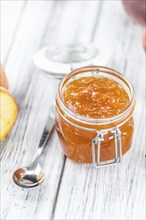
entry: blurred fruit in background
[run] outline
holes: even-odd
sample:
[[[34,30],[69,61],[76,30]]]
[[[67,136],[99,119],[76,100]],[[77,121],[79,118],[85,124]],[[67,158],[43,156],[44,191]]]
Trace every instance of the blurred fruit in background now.
[[[123,0],[123,4],[126,11],[129,16],[136,22],[144,26],[146,26],[146,0]]]
[[[143,45],[146,52],[146,27],[143,34]]]
[[[8,89],[8,81],[5,73],[3,68],[1,64],[0,65],[0,86],[6,88],[4,89]]]
[[[127,13],[133,20],[134,21],[141,25],[146,27],[146,0],[122,0],[123,2],[123,3],[125,10]],[[146,30],[143,35],[143,45],[146,52]]]

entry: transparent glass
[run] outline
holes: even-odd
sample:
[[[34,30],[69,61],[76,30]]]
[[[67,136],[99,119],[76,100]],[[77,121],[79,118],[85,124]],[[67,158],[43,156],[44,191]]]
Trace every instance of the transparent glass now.
[[[122,154],[124,154],[128,151],[131,146],[133,137],[134,127],[133,113],[135,105],[134,92],[133,88],[130,82],[122,75],[118,72],[112,69],[106,67],[96,66],[88,66],[76,70],[67,75],[61,82],[59,86],[56,101],[56,130],[62,147],[65,155],[69,158],[76,161],[80,163],[93,163],[92,152],[92,141],[100,131],[109,130],[116,127],[120,129],[121,133],[122,150]],[[105,77],[110,78],[122,85],[127,93],[129,97],[130,102],[128,107],[121,113],[112,117],[108,118],[90,118],[79,115],[73,112],[66,107],[63,101],[62,96],[63,91],[64,87],[69,80],[74,80],[84,76]],[[114,144],[114,139],[110,139],[111,134],[109,131],[105,136],[101,144],[100,160],[103,161],[113,160],[115,155]]]
[[[89,61],[96,57],[98,55],[98,51],[97,48],[92,45],[88,44],[67,44],[62,46],[54,47],[46,51],[46,57],[51,60],[57,62],[68,64],[78,63],[86,61]]]

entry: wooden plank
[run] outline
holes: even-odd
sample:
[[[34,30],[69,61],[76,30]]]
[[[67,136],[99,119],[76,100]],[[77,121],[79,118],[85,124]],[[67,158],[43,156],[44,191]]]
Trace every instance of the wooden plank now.
[[[10,90],[14,95],[19,105],[19,117],[15,126],[10,134],[2,143],[1,151],[2,167],[2,219],[47,219],[52,218],[60,182],[60,178],[62,174],[64,166],[64,156],[61,149],[58,146],[58,141],[56,134],[52,135],[44,160],[44,168],[46,176],[46,180],[44,185],[36,189],[26,190],[18,188],[12,181],[12,173],[19,166],[27,164],[31,159],[39,141],[43,130],[48,113],[54,100],[58,81],[48,80],[39,74],[39,70],[33,66],[32,61],[33,54],[41,47],[53,43],[63,41],[73,41],[77,38],[76,35],[78,29],[77,24],[79,25],[79,19],[83,12],[82,8],[84,2],[61,1],[57,2],[49,1],[37,2],[29,1],[26,6],[19,26],[17,34],[15,38],[8,57],[5,68],[10,82]],[[94,10],[94,19],[96,16],[96,10]],[[76,10],[76,16],[73,15]],[[82,31],[82,26],[79,30]],[[86,6],[86,13],[88,11]],[[79,9],[76,9],[78,5]]]
[[[22,18],[25,7],[27,3],[26,1],[1,1],[1,43],[1,61],[4,65],[4,60],[6,63],[6,56],[8,56],[10,50],[12,45],[15,38],[16,33]],[[12,16],[9,16],[10,15]]]
[[[91,2],[60,1],[58,2],[34,2],[29,2],[25,9],[15,38],[6,63],[6,68],[11,86],[11,90],[17,99],[20,110],[19,118],[13,130],[7,139],[3,142],[1,147],[2,169],[2,219],[9,219],[72,219],[144,219],[145,215],[144,210],[145,199],[144,194],[145,190],[144,158],[144,123],[143,108],[145,101],[145,76],[144,53],[141,46],[141,39],[142,29],[132,24],[127,18],[119,2],[111,1],[99,5],[99,1]],[[44,186],[31,190],[24,190],[17,187],[12,183],[11,176],[15,168],[28,163],[31,159],[38,143],[49,111],[55,96],[55,89],[58,83],[51,80],[46,81],[46,79],[38,75],[39,71],[32,64],[32,56],[39,48],[49,43],[63,42],[68,41],[90,41],[90,38],[99,44],[103,44],[107,45],[107,52],[111,52],[111,57],[110,66],[124,73],[132,82],[136,90],[137,104],[135,115],[136,126],[133,147],[130,151],[124,158],[121,166],[117,167],[102,169],[98,171],[91,167],[76,164],[69,160],[65,161],[55,133],[53,134],[46,150],[43,167],[46,172],[46,180]],[[8,52],[4,49],[4,56],[5,60]],[[5,41],[10,45],[11,38]]]
[[[55,84],[57,86],[56,82],[48,81],[43,77],[38,75],[38,71],[32,64],[32,56],[37,47],[41,46],[42,34],[46,32],[46,28],[49,17],[52,15],[51,11],[54,3],[49,3],[45,4],[39,3],[34,5],[32,2],[27,5],[22,22],[17,35],[10,55],[7,64],[9,81],[10,81],[11,89],[15,95],[16,98],[19,105],[19,117],[15,127],[8,138],[4,142],[2,146],[2,158],[3,182],[2,186],[3,190],[2,197],[2,218],[7,219],[31,219],[37,207],[39,197],[43,191],[46,192],[44,187],[33,190],[23,190],[14,185],[12,181],[12,174],[15,169],[21,165],[28,163],[32,158],[32,156],[36,148],[41,135],[41,133],[45,124],[46,117],[52,104],[55,94]],[[51,155],[50,167],[53,168],[53,177],[49,181],[52,185],[45,185],[48,192],[44,195],[49,195],[49,201],[46,203],[51,207],[47,212],[47,216],[49,216],[51,212],[60,172],[63,164],[63,154],[58,150],[56,155],[56,145],[51,149],[51,143],[55,142],[54,138],[50,143],[50,149],[53,150],[54,156],[50,152],[49,158]],[[53,164],[55,156],[57,159],[57,163]],[[54,89],[52,89],[51,83],[53,83]],[[17,206],[17,212],[13,211]],[[22,39],[26,41],[21,44]],[[14,75],[11,75],[13,69]],[[54,171],[54,166],[57,168]],[[32,29],[34,33],[32,36]],[[20,45],[22,46],[20,51]],[[56,167],[58,163],[59,167]],[[52,193],[49,193],[50,189]],[[54,9],[53,13],[55,13]],[[31,17],[31,24],[30,22]]]
[[[107,46],[107,50],[111,53],[111,59],[108,65],[124,73],[134,85],[136,91],[137,103],[135,114],[135,134],[131,150],[125,155],[121,165],[114,167],[104,168],[97,170],[87,165],[80,165],[68,159],[66,161],[65,168],[59,193],[56,207],[54,215],[54,219],[145,219],[145,193],[144,154],[144,148],[145,144],[144,135],[144,113],[143,108],[145,101],[144,91],[145,89],[145,58],[141,43],[142,28],[134,25],[126,16],[121,4],[119,1],[104,1],[102,8],[102,13],[100,17],[97,31],[95,34],[94,41],[99,44],[104,44]]]

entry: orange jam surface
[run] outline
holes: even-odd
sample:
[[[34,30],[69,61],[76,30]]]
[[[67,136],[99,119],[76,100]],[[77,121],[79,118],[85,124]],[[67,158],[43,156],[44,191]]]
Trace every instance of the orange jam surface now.
[[[82,116],[93,118],[104,118],[111,117],[117,115],[125,110],[129,104],[129,99],[128,95],[122,86],[118,83],[117,82],[107,78],[103,77],[82,77],[80,78],[69,82],[65,85],[63,93],[63,100],[66,106],[73,112],[78,114]]]
[[[61,96],[62,96],[62,100],[68,109],[77,114],[85,117],[92,118],[109,118],[118,115],[126,109],[130,103],[129,97],[126,91],[120,84],[113,80],[105,77],[95,77],[82,77],[66,83],[63,88]],[[70,119],[75,125],[77,122],[73,119],[71,119],[65,114],[62,108],[61,109],[58,103],[57,104],[58,110],[56,114],[56,128],[59,138],[61,144],[65,154],[69,158],[81,163],[92,163],[92,141],[97,134],[89,130],[85,130],[72,125],[69,121]],[[132,114],[120,127],[121,132],[122,150],[122,154],[126,153],[131,146],[134,128],[134,124]],[[101,161],[104,161],[114,159],[115,155],[114,144],[114,139],[109,138],[111,137],[110,131],[105,137],[104,141],[101,141],[101,152],[100,157]],[[96,130],[100,130],[105,129],[104,125],[100,125],[96,124],[91,126]],[[78,125],[88,128],[89,124],[79,124],[82,123],[78,121]],[[115,123],[110,125],[112,128],[119,125]],[[64,119],[68,117],[68,121]]]

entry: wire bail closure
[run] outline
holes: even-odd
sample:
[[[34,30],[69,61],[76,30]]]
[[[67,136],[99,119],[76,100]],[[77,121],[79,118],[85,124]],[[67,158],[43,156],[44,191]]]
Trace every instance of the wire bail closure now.
[[[116,127],[112,129],[98,131],[98,135],[92,140],[92,158],[94,167],[98,168],[108,166],[116,165],[116,164],[121,162],[122,156],[122,151],[121,136],[121,132],[119,128]],[[104,135],[107,134],[108,134],[109,130],[112,134],[113,132],[113,135],[109,137],[109,140],[114,139],[115,159],[109,161],[103,162],[100,161],[101,143],[101,141],[104,141]]]

